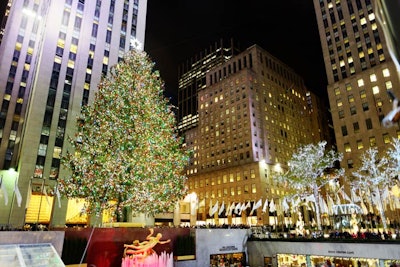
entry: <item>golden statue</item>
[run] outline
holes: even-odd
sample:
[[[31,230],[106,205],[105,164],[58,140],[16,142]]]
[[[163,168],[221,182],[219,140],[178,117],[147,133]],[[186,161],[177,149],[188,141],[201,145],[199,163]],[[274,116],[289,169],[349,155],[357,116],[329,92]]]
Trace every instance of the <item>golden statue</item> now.
[[[154,228],[149,228],[150,234],[145,238],[147,239],[139,243],[139,240],[134,240],[132,244],[124,244],[125,249],[124,250],[124,257],[129,256],[133,257],[134,258],[144,258],[156,252],[152,249],[158,244],[164,244],[170,242],[170,239],[163,241],[160,240],[162,236],[161,232],[156,234],[158,235],[154,236],[153,237],[154,232]]]

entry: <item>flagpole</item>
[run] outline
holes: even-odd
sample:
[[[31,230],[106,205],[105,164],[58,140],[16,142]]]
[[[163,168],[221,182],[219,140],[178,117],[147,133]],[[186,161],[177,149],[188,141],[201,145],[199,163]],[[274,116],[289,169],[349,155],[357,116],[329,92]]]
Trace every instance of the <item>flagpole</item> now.
[[[8,219],[8,226],[10,226],[10,224],[11,216],[14,204],[15,190],[15,184],[14,186],[13,194],[12,196],[10,209]],[[15,179],[15,183],[18,183],[18,174]]]
[[[41,187],[39,207],[37,219],[36,226],[38,225],[41,211],[42,201],[43,195],[43,191],[45,184],[45,178],[42,178],[42,183]]]

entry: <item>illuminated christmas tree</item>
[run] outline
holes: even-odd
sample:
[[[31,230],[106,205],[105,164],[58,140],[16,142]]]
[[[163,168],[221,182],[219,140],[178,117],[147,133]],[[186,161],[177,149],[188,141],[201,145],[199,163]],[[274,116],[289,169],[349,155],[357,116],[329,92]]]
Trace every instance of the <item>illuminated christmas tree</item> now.
[[[131,207],[133,213],[141,213],[152,215],[169,210],[186,195],[186,178],[183,174],[183,170],[188,161],[189,152],[184,149],[182,140],[177,134],[175,117],[170,104],[163,94],[163,82],[146,53],[133,50],[126,55],[122,61],[111,69],[109,75],[104,77],[98,87],[98,91],[92,104],[83,108],[81,114],[77,120],[77,132],[75,138],[68,138],[73,148],[63,153],[62,164],[69,170],[70,176],[60,178],[60,192],[70,198],[84,198],[87,203],[87,213],[92,214],[99,214],[106,209],[111,209],[120,214],[124,207]]]

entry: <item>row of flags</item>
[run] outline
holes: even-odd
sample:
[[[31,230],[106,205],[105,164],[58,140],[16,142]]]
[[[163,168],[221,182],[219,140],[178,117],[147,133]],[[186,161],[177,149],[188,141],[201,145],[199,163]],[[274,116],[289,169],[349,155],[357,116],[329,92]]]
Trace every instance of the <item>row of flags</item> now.
[[[224,200],[220,206],[218,200],[213,206],[212,201],[213,200],[210,200],[209,211],[209,215],[210,217],[214,216],[214,214],[218,212],[219,217],[225,210],[225,216],[229,216],[233,214],[233,213],[237,215],[241,215],[243,211],[249,209],[247,208],[251,208],[250,215],[253,215],[254,211],[263,206],[262,211],[263,213],[267,212],[267,208],[269,212],[274,212],[276,211],[276,207],[273,199],[270,200],[272,201],[265,200],[264,204],[262,203],[262,199],[259,199],[258,201],[254,203],[253,207],[251,207],[251,203],[250,201],[241,203],[242,202],[234,203],[236,202],[231,202],[228,204],[226,206]],[[199,207],[204,206],[205,206],[205,201],[204,199],[199,203]]]
[[[0,176],[0,189],[2,193],[4,200],[5,205],[7,206],[9,201],[9,197],[8,192],[3,179],[3,176]],[[15,195],[17,202],[18,207],[21,207],[22,201],[22,196],[19,189],[17,184],[17,180],[15,180],[13,191]],[[56,185],[54,191],[57,197],[58,207],[61,208],[61,196],[57,186]],[[42,195],[43,193],[49,206],[51,205],[49,197],[46,188],[46,186],[42,186]],[[32,193],[30,186],[28,190],[28,195],[26,204],[28,205],[29,203],[30,197]]]
[[[315,205],[318,205],[320,209],[320,213],[333,214],[344,213],[348,211],[345,209],[351,206],[353,212],[366,214],[374,212],[374,206],[379,209],[389,205],[391,210],[400,209],[400,199],[392,195],[388,187],[385,188],[379,192],[367,192],[367,197],[363,199],[361,195],[358,195],[355,189],[351,189],[351,196],[347,195],[342,186],[337,192],[335,199],[328,195],[325,198],[321,196],[319,197],[318,204],[313,194],[303,197],[295,197],[291,198],[285,197],[280,200],[280,212],[288,212],[291,206],[293,210],[301,205],[304,205],[310,209],[315,211]],[[242,203],[231,202],[226,206],[224,200],[220,206],[218,201],[213,205],[210,199],[209,212],[209,216],[212,217],[216,212],[220,216],[225,210],[225,216],[234,214],[239,215],[246,209],[251,208],[250,215],[253,215],[254,211],[261,207],[263,213],[268,212],[275,212],[277,209],[273,198],[269,202],[267,198],[264,202],[260,198],[257,202],[253,202],[253,207],[250,201]],[[205,206],[205,198],[199,203],[198,207]]]

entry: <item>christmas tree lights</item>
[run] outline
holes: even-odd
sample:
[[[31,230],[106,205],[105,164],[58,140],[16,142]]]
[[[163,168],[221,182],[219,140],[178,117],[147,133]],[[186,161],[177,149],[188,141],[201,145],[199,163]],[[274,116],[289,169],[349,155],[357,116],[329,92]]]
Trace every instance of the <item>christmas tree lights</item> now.
[[[123,207],[131,207],[133,213],[143,213],[151,215],[170,210],[187,193],[186,180],[183,171],[189,157],[189,152],[184,149],[182,140],[177,134],[175,117],[170,104],[163,94],[163,82],[146,53],[133,50],[126,55],[122,61],[111,69],[109,75],[103,78],[98,87],[98,91],[92,104],[84,107],[77,121],[77,135],[69,139],[72,148],[63,154],[62,163],[69,171],[70,175],[66,177],[60,177],[59,191],[69,198],[84,198],[88,204],[86,212],[99,214],[106,209],[113,209],[120,213]]]

